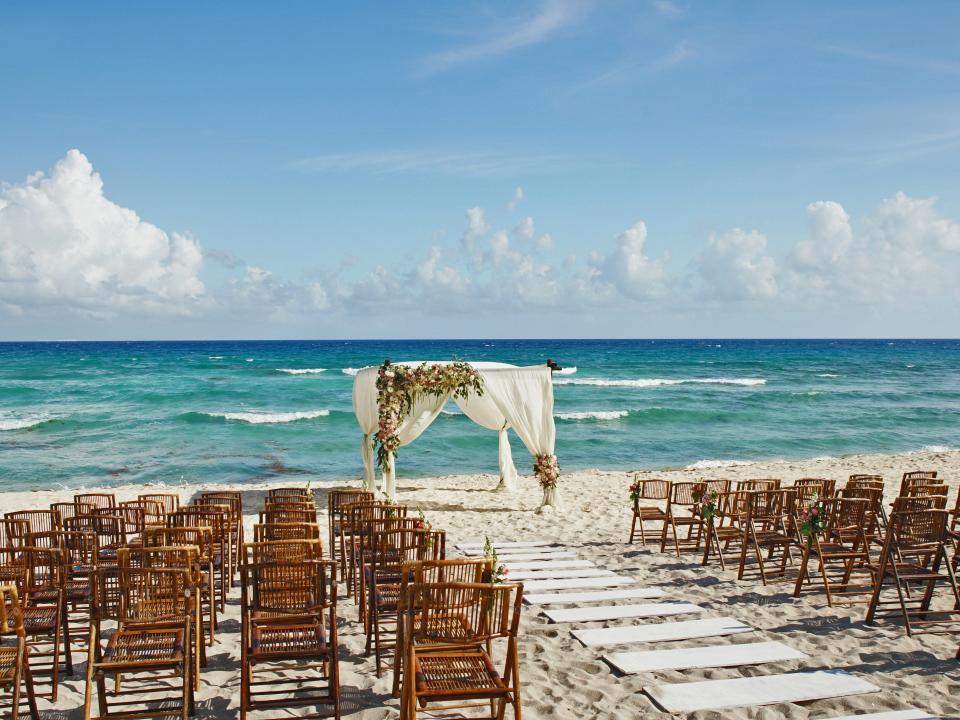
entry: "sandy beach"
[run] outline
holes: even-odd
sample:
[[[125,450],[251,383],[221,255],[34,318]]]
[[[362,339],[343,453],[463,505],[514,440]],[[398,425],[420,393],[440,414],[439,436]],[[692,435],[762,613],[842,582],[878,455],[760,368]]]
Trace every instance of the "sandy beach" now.
[[[527,718],[665,717],[641,691],[649,682],[677,682],[759,675],[793,670],[844,669],[881,687],[880,692],[848,698],[729,711],[693,713],[694,718],[817,718],[916,707],[942,717],[960,716],[960,668],[953,658],[960,640],[957,635],[908,638],[900,626],[865,627],[863,606],[828,608],[822,593],[810,592],[794,600],[791,582],[736,581],[736,571],[699,566],[699,557],[674,555],[626,543],[629,527],[628,471],[582,471],[561,476],[565,511],[558,514],[536,514],[540,492],[533,477],[523,477],[518,493],[491,492],[498,480],[488,474],[399,480],[398,502],[421,507],[434,526],[448,530],[449,555],[457,542],[482,542],[485,534],[498,541],[547,539],[568,546],[578,557],[637,580],[640,586],[665,589],[665,599],[696,602],[709,614],[730,616],[753,625],[757,632],[715,641],[732,643],[775,639],[809,655],[809,659],[740,668],[678,671],[621,676],[600,659],[600,650],[583,646],[571,634],[569,625],[549,623],[537,606],[524,606],[520,647],[523,709]],[[899,455],[866,455],[803,461],[776,461],[712,469],[647,472],[642,476],[674,479],[778,477],[787,482],[800,477],[844,478],[855,471],[882,474],[887,482],[887,497],[894,497],[903,471],[934,468],[949,481],[953,501],[960,472],[960,452],[930,452]],[[372,659],[363,658],[363,636],[352,600],[345,599],[339,609],[342,648],[341,671],[345,717],[367,720],[398,717],[397,701],[390,697],[391,676],[375,677]],[[235,588],[202,678],[197,707],[197,718],[233,718],[238,714],[238,596]],[[83,663],[62,684],[58,704],[39,700],[45,718],[72,719],[81,717]],[[2,493],[1,503],[6,510],[46,506],[52,502],[73,499],[71,490]],[[242,485],[247,526],[253,525],[267,487],[292,483]],[[333,484],[316,486],[321,522],[325,522],[326,492]],[[177,489],[185,501],[198,491],[224,486],[186,485]],[[111,487],[120,499],[136,497],[142,486]],[[594,627],[661,622],[656,619],[589,624]],[[705,641],[680,641],[670,647],[697,646]],[[359,486],[359,480],[344,481],[336,486]]]

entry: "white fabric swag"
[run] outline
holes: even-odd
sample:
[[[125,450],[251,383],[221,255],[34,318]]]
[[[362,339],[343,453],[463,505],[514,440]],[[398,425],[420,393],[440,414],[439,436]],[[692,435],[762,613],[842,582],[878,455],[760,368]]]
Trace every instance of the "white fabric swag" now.
[[[499,363],[470,363],[482,376],[484,391],[481,396],[471,392],[466,398],[453,398],[455,402],[467,417],[483,427],[499,433],[499,447],[500,489],[515,490],[517,482],[517,471],[513,462],[507,431],[512,427],[531,454],[554,453],[555,429],[553,414],[553,388],[550,368],[543,366],[520,367]],[[355,378],[353,392],[354,410],[363,435],[362,448],[365,484],[368,489],[375,490],[373,435],[378,430],[378,411],[376,381],[379,368],[369,367],[360,371]],[[401,446],[411,443],[434,421],[450,397],[424,396],[416,402],[412,411],[403,421],[398,434]],[[383,476],[383,490],[389,498],[395,496],[395,464],[391,457],[390,468]],[[559,507],[559,496],[554,488],[545,491],[542,506]],[[411,363],[403,365],[415,366],[422,363]]]

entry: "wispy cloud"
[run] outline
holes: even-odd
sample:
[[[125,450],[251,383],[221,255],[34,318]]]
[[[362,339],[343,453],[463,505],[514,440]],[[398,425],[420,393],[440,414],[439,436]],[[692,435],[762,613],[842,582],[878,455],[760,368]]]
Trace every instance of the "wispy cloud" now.
[[[896,54],[875,52],[854,48],[835,46],[825,46],[825,51],[861,61],[935,73],[960,74],[960,62],[916,57]]]
[[[572,86],[568,90],[569,95],[586,91],[602,89],[623,84],[640,79],[647,79],[655,77],[678,66],[696,59],[697,53],[692,44],[686,40],[681,40],[675,44],[670,51],[646,62],[636,62],[622,63],[606,70],[595,76]]]
[[[507,54],[512,51],[546,42],[560,32],[572,26],[584,17],[589,10],[591,4],[586,0],[541,0],[537,10],[532,14],[504,19],[488,30],[485,36],[476,41],[427,56],[420,65],[420,73],[425,76],[436,74],[457,65],[480,61]]]
[[[671,0],[652,0],[651,3],[652,7],[661,15],[667,17],[677,17],[682,16],[686,12],[684,8]]]
[[[364,172],[376,174],[413,174],[461,177],[511,177],[543,174],[574,169],[583,166],[584,161],[563,154],[542,154],[501,151],[491,152],[470,152],[433,149],[365,151],[314,155],[297,160],[291,164],[293,168],[310,172],[333,173]]]

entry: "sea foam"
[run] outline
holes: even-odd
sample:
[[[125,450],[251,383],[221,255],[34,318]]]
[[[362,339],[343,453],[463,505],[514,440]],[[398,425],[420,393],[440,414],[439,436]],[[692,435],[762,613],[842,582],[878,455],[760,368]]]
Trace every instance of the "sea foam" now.
[[[629,411],[625,410],[618,410],[616,411],[592,411],[574,412],[558,413],[554,416],[558,419],[572,421],[593,420],[601,421],[606,420],[614,420],[623,418],[629,416]]]
[[[0,417],[0,431],[22,430],[38,426],[56,419],[55,417],[47,415],[34,415],[20,418],[14,417]]]
[[[685,467],[686,470],[704,470],[748,466],[754,464],[754,462],[737,460],[700,460]]]
[[[237,421],[252,424],[268,424],[285,423],[328,416],[331,411],[325,410],[290,412],[263,412],[203,413],[205,415],[216,418],[222,418],[228,421]]]
[[[308,375],[319,374],[325,372],[326,368],[305,368],[301,369],[289,368],[277,368],[276,371],[279,372],[292,375]]]
[[[351,376],[356,376],[360,372],[360,368],[353,368],[347,367],[349,368],[342,368],[341,371],[344,374]]]
[[[689,384],[708,384],[746,386],[754,386],[765,385],[767,381],[763,378],[709,378],[675,379],[647,378],[629,379],[574,378],[553,380],[555,385],[577,385],[607,387],[636,387],[643,388]]]
[[[566,376],[576,374],[578,369],[575,365],[570,367],[565,367],[554,371],[554,375]]]

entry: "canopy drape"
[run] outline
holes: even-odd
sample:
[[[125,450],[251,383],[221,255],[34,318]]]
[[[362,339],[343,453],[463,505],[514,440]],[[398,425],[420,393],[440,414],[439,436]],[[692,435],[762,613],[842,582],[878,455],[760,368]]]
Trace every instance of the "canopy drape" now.
[[[531,454],[554,454],[555,430],[553,415],[553,392],[550,368],[544,366],[520,367],[499,363],[469,363],[483,378],[484,392],[481,396],[471,392],[466,398],[455,398],[454,401],[467,417],[483,427],[498,432],[498,461],[500,472],[500,489],[515,490],[517,482],[517,471],[513,462],[507,431],[512,427]],[[355,378],[353,392],[354,410],[362,432],[362,453],[365,487],[376,490],[373,435],[378,429],[377,378],[378,368],[370,367],[360,371]],[[414,441],[436,418],[450,397],[423,396],[416,401],[411,413],[403,419],[398,435],[402,447]],[[390,497],[395,496],[395,465],[391,456],[388,470],[383,475],[383,490]],[[543,506],[559,507],[559,497],[555,488],[545,488]],[[413,366],[421,363],[402,363]]]

